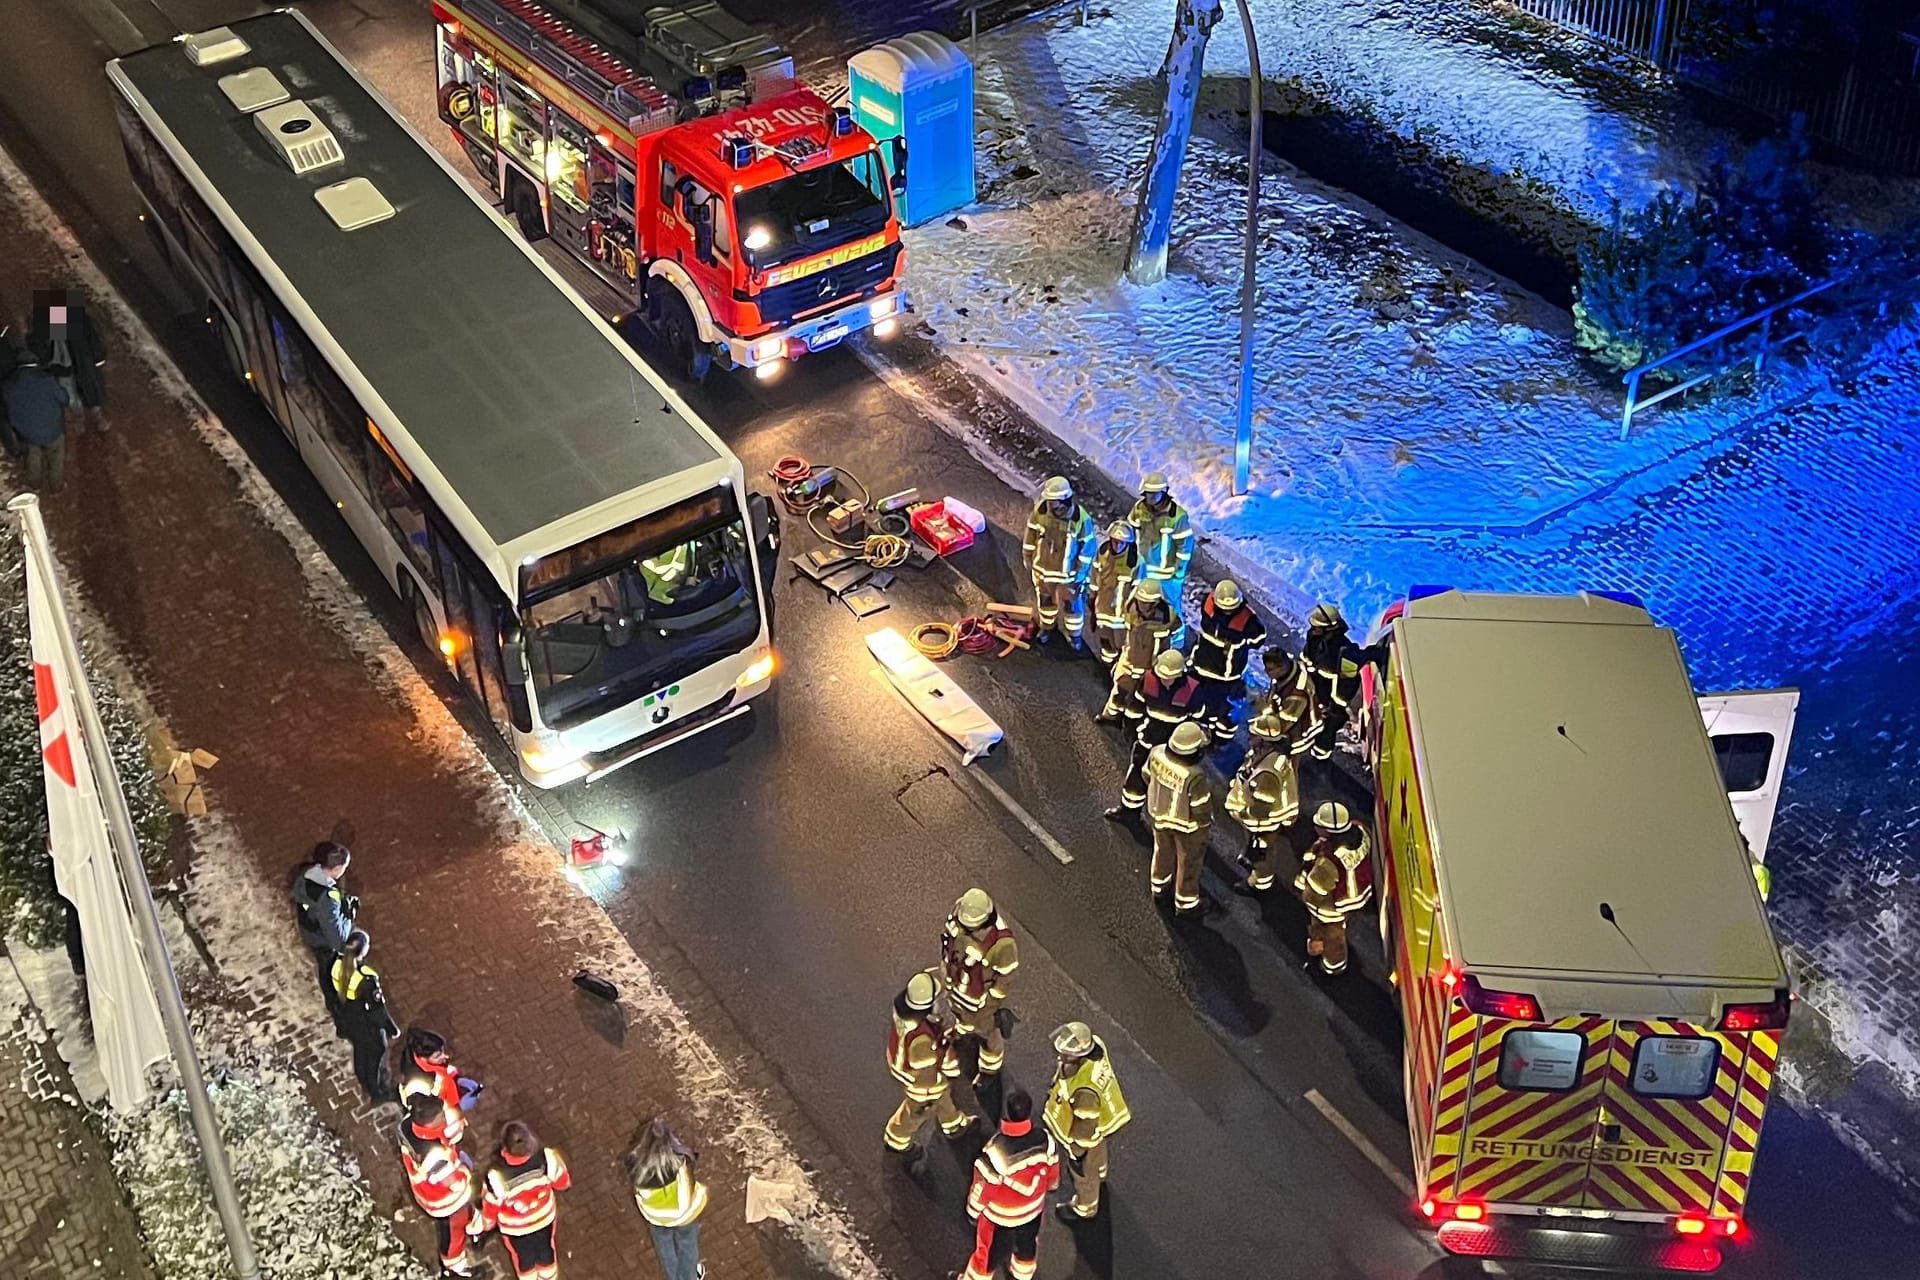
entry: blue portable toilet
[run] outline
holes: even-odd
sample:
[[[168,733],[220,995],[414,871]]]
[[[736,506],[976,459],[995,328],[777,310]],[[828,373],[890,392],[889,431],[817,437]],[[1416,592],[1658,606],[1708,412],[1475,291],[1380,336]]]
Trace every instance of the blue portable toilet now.
[[[907,151],[907,177],[901,212],[903,223],[915,226],[965,206],[975,199],[974,68],[958,44],[938,33],[920,32],[904,35],[854,55],[848,63],[852,112],[860,125],[882,143],[881,151],[892,171],[891,138],[904,138]]]

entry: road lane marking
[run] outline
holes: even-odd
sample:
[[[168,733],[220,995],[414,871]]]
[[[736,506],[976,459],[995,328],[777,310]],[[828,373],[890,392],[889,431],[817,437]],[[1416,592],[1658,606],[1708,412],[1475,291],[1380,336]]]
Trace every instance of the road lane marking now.
[[[985,771],[973,769],[963,763],[958,772],[982,786],[1007,812],[1037,839],[1060,864],[1069,865],[1075,860],[1070,851],[1048,831],[1021,805]],[[926,719],[893,683],[882,668],[876,666],[870,669],[873,677],[907,709],[910,718],[952,750],[953,743]]]
[[[1316,1089],[1307,1091],[1304,1097],[1335,1129],[1410,1200],[1415,1188],[1406,1174],[1374,1145]]]

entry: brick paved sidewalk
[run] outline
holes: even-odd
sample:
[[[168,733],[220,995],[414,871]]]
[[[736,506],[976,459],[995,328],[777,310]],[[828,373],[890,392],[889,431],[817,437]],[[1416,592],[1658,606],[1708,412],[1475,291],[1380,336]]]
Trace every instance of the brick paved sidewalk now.
[[[0,1275],[12,1280],[67,1280],[83,1276],[109,1280],[151,1280],[152,1274],[130,1209],[115,1182],[106,1145],[88,1122],[46,1027],[29,1003],[9,962],[0,957],[0,1132],[6,1135],[7,1158],[0,1166],[0,1200],[7,1208],[0,1216]]]
[[[530,839],[497,776],[344,585],[223,433],[161,379],[172,366],[144,364],[121,320],[108,373],[112,431],[69,440],[67,489],[43,502],[54,545],[175,741],[222,757],[206,781],[214,815],[194,824],[188,901],[198,927],[225,938],[225,983],[239,987],[256,1035],[301,1067],[323,1119],[359,1158],[382,1210],[397,1210],[418,1253],[431,1256],[432,1229],[410,1206],[390,1136],[398,1111],[362,1106],[295,939],[282,888],[301,854],[343,816],[359,828],[351,879],[398,1017],[446,1033],[463,1068],[489,1084],[468,1147],[483,1162],[498,1124],[523,1118],[573,1163],[576,1188],[562,1198],[559,1240],[568,1280],[645,1275],[655,1263],[617,1162],[639,1126],[665,1111],[702,1155],[701,1173],[713,1192],[702,1244],[714,1275],[756,1277],[825,1275],[816,1254],[833,1253],[841,1275],[922,1274],[882,1208],[861,1202],[846,1216],[817,1200],[803,1204],[800,1230],[744,1224],[746,1167],[802,1179],[799,1152],[827,1185],[850,1186],[795,1108],[656,929],[638,957],[594,903],[566,886],[552,851]],[[0,193],[0,214],[15,200],[29,216],[0,218],[0,305],[23,310],[28,287],[85,286],[91,273],[61,229],[34,230],[35,196]],[[583,966],[606,971],[623,984],[624,1016],[574,992],[570,979]],[[95,314],[112,324],[112,309],[94,297]],[[667,989],[700,1020],[693,1028]]]

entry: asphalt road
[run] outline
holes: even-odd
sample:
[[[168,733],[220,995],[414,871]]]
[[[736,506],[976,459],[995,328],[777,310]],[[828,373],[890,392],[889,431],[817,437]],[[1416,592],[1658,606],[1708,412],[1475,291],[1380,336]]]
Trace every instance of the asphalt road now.
[[[881,1063],[887,1004],[907,974],[933,961],[935,933],[952,899],[973,883],[990,888],[1014,920],[1023,948],[1009,1080],[1044,1086],[1051,1026],[1081,1016],[1109,1039],[1137,1118],[1118,1143],[1108,1214],[1077,1240],[1049,1223],[1041,1263],[1050,1275],[1385,1277],[1476,1274],[1476,1265],[1441,1260],[1393,1180],[1307,1097],[1322,1098],[1393,1171],[1406,1167],[1397,1028],[1374,947],[1349,977],[1327,984],[1303,972],[1304,918],[1284,894],[1258,907],[1227,894],[1215,866],[1205,884],[1217,907],[1198,925],[1174,925],[1147,900],[1144,846],[1099,816],[1119,787],[1118,739],[1090,721],[1103,692],[1095,664],[1053,652],[958,660],[950,670],[1007,730],[1006,744],[970,770],[879,681],[860,639],[870,629],[968,613],[989,599],[1019,598],[1011,572],[1026,501],[846,350],[809,359],[776,384],[715,380],[694,401],[755,472],[790,451],[850,468],[878,494],[909,486],[965,498],[989,514],[994,534],[951,562],[898,578],[888,612],[861,621],[803,581],[778,587],[781,679],[754,714],[598,782],[548,797],[554,817],[632,833],[639,856],[597,893],[622,925],[659,920],[862,1182],[838,1191],[887,1202],[932,1267],[957,1267],[971,1238],[959,1209],[968,1152],[942,1152],[914,1179],[882,1154],[879,1128],[897,1097]],[[253,402],[223,380],[193,325],[177,317],[139,230],[97,66],[113,53],[250,10],[227,0],[0,0],[0,138],[34,170],[111,274],[163,332],[211,402],[379,609],[385,590]],[[1774,1107],[1749,1210],[1757,1240],[1730,1275],[1867,1277],[1903,1273],[1920,1236],[1883,1185],[1816,1123]],[[432,113],[424,3],[332,0],[305,6],[415,119]],[[917,28],[959,12],[935,6],[820,8],[786,32],[810,64],[830,62],[834,41]],[[1072,856],[1065,865],[1002,801],[1014,803]],[[942,370],[918,367],[923,386],[944,397]],[[811,543],[790,521],[789,555]]]

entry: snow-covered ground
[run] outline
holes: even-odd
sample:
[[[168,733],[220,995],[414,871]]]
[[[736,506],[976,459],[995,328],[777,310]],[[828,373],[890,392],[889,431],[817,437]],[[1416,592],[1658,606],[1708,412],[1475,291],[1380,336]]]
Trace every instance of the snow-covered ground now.
[[[1621,440],[1618,387],[1584,370],[1575,357],[1568,314],[1471,261],[1277,161],[1264,165],[1255,354],[1255,442],[1250,493],[1231,496],[1245,160],[1239,120],[1202,121],[1186,164],[1167,281],[1138,289],[1121,276],[1137,175],[1153,133],[1159,62],[1170,25],[1164,5],[1126,2],[1082,28],[1069,11],[983,34],[977,67],[983,198],[979,207],[909,233],[910,273],[920,317],[946,353],[1008,396],[1124,486],[1146,470],[1165,469],[1221,557],[1286,599],[1295,591],[1343,600],[1359,617],[1423,576],[1425,541],[1540,523],[1745,418],[1752,404],[1661,411]],[[1292,8],[1262,6],[1264,63],[1363,81],[1390,45],[1395,83],[1426,86],[1406,110],[1464,114],[1474,106],[1491,136],[1569,156],[1645,150],[1613,132],[1638,127],[1606,111],[1575,127],[1572,85],[1551,86],[1488,60],[1483,75],[1424,80],[1433,52],[1412,20],[1362,25],[1370,56],[1335,38],[1317,44],[1281,20]],[[1235,27],[1224,21],[1215,32],[1208,70],[1228,75],[1244,53]],[[1337,555],[1335,543],[1362,530],[1373,533],[1364,562]]]

